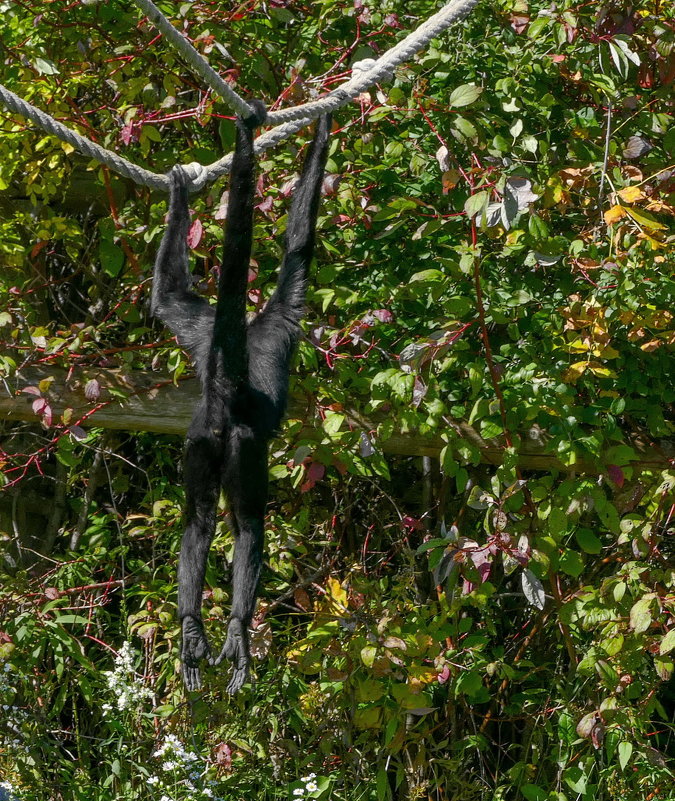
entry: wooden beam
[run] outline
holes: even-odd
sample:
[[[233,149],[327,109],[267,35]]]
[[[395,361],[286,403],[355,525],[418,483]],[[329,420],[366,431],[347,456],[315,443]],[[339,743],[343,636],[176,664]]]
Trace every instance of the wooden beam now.
[[[71,372],[48,366],[32,366],[0,384],[0,419],[37,423],[41,418],[32,408],[37,395],[23,391],[29,387],[43,387],[42,395],[50,404],[54,420],[58,420],[67,408],[72,410],[69,423],[132,432],[146,431],[164,434],[185,435],[200,390],[196,377],[185,378],[175,385],[168,375],[146,371],[126,371],[101,368],[74,368]],[[524,470],[599,473],[604,471],[602,466],[590,460],[567,466],[547,450],[543,432],[534,430],[521,436],[518,465]],[[387,454],[403,456],[438,456],[445,443],[439,435],[423,436],[417,433],[396,432],[385,440],[374,440],[374,445]],[[498,442],[484,440],[474,428],[465,423],[452,421],[449,425],[457,436],[475,446],[481,454],[481,461],[495,465],[502,464],[504,447]],[[305,422],[303,435],[316,438],[319,434],[320,418],[311,401],[297,397],[291,399],[288,417]],[[640,458],[631,465],[638,470],[667,468],[671,465],[667,456],[656,449],[642,446],[637,442],[632,442]],[[355,413],[345,413],[352,428],[370,433],[377,429],[378,420],[365,420]],[[89,384],[89,400],[85,395],[85,388]]]

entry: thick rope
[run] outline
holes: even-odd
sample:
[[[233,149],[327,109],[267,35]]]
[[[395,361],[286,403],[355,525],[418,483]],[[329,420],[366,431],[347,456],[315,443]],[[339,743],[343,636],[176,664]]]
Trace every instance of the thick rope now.
[[[390,79],[396,67],[403,63],[456,21],[470,12],[480,0],[450,0],[450,2],[377,60],[368,59],[368,69],[360,69],[344,84],[318,100],[287,109],[281,109],[268,112],[266,124],[289,122],[302,120],[306,123],[325,113],[334,111],[343,106],[377,83]],[[194,69],[229,106],[244,116],[249,116],[252,112],[243,99],[212,69],[208,63],[176,29],[155,5],[149,0],[133,0],[146,13],[151,21],[179,51]]]
[[[320,99],[292,108],[269,112],[266,122],[282,122],[278,126],[255,139],[255,152],[259,154],[275,146],[291,136],[322,114],[334,111],[350,102],[376,83],[390,78],[395,68],[408,59],[459,18],[470,12],[479,0],[453,0],[370,66],[368,62],[360,63],[349,81]],[[86,156],[93,158],[140,185],[168,192],[169,184],[166,176],[151,172],[96,144],[25,101],[0,84],[0,101],[11,110],[29,119],[49,133],[70,144]],[[251,108],[212,69],[182,35],[168,21],[150,0],[134,0],[212,88],[241,114],[249,117]],[[197,191],[227,172],[232,161],[232,153],[207,166],[194,163],[187,165],[192,180],[191,191]],[[213,75],[217,79],[218,87],[213,84]],[[226,89],[220,91],[220,84]]]
[[[282,109],[268,113],[267,121],[276,123],[293,121],[299,119],[312,120],[325,113],[332,112],[345,105],[376,84],[390,79],[396,67],[408,60],[453,23],[467,14],[476,6],[479,0],[452,0],[449,3],[400,42],[377,59],[370,69],[353,72],[351,79],[337,89],[320,99],[289,109]]]
[[[151,0],[133,0],[141,8],[150,20],[188,62],[206,83],[232,108],[241,116],[248,117],[253,113],[252,109],[208,63],[191,44],[184,35],[177,30],[154,4]]]
[[[47,132],[71,145],[85,155],[98,161],[138,184],[168,191],[168,181],[164,176],[153,173],[100,146],[62,124],[49,115],[33,106],[0,84],[0,100],[9,109],[32,121]]]

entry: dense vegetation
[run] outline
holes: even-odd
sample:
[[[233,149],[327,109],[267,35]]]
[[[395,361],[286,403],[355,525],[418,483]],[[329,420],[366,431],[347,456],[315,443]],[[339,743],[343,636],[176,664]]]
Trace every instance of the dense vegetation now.
[[[673,416],[675,129],[671,114],[675,61],[673,9],[668,3],[495,0],[479,7],[394,76],[337,114],[305,331],[293,373],[294,410],[273,448],[265,567],[254,637],[257,681],[233,700],[226,695],[227,674],[208,670],[205,690],[187,699],[177,674],[176,563],[181,533],[180,436],[96,428],[100,381],[89,380],[87,420],[57,407],[56,387],[85,368],[178,381],[191,371],[184,355],[146,313],[152,263],[163,228],[166,196],[132,185],[14,115],[0,109],[0,375],[11,404],[33,402],[34,422],[2,422],[0,645],[0,796],[24,801],[207,798],[479,801],[673,801],[675,594]],[[178,162],[212,162],[233,145],[232,118],[128,0],[2,0],[2,84],[89,138],[158,173]],[[378,56],[437,8],[430,0],[160,3],[161,8],[239,91],[290,106],[338,85],[354,60]],[[291,184],[308,132],[261,158],[250,308],[259,307],[272,289]],[[213,295],[225,198],[222,180],[195,198],[191,240],[199,286]],[[234,540],[224,508],[208,569],[205,614],[215,644],[223,640],[228,607],[227,564]],[[18,377],[40,367],[42,378],[12,401]]]

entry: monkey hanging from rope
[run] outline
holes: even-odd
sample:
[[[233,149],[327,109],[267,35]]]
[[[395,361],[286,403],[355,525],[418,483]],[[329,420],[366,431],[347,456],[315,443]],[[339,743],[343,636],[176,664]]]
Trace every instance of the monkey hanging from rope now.
[[[252,117],[236,119],[236,142],[231,171],[223,258],[215,307],[192,291],[186,238],[189,229],[188,176],[180,165],[171,169],[168,224],[155,262],[151,309],[189,353],[201,383],[202,394],[196,406],[187,435],[184,454],[184,481],[186,490],[185,529],[181,546],[178,575],[178,612],[182,627],[181,661],[184,681],[188,690],[200,689],[200,659],[217,666],[225,657],[234,664],[227,692],[236,693],[247,680],[250,664],[248,629],[254,610],[263,552],[265,510],[268,496],[268,443],[278,429],[286,407],[290,361],[300,332],[299,323],[303,314],[308,270],[313,254],[315,232],[331,122],[330,116],[320,117],[295,191],[286,229],[284,254],[275,291],[262,311],[248,323],[246,317],[246,299],[253,226],[254,165],[253,130],[265,120],[266,110],[260,101],[251,101]],[[212,655],[200,612],[207,556],[215,529],[217,504],[221,488],[228,497],[234,523],[235,545],[232,576],[233,599],[225,644],[217,658]]]

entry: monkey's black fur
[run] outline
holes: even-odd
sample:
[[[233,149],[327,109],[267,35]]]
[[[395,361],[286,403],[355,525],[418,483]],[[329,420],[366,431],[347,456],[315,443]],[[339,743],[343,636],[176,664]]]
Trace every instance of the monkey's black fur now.
[[[252,241],[254,177],[253,129],[265,119],[265,107],[254,100],[255,115],[248,120],[237,119],[236,145],[231,173],[223,260],[215,308],[191,290],[186,238],[189,226],[187,177],[179,165],[169,173],[171,186],[168,225],[156,259],[152,295],[152,312],[168,326],[192,358],[203,388],[187,434],[184,458],[186,497],[186,526],[180,552],[178,612],[182,625],[182,661],[184,682],[190,691],[201,686],[198,662],[203,658],[217,666],[225,657],[234,663],[228,691],[235,694],[247,679],[250,660],[247,629],[253,614],[262,559],[265,509],[268,495],[268,442],[280,425],[287,399],[289,364],[299,332],[304,303],[308,269],[312,257],[323,173],[327,155],[330,117],[320,117],[294,196],[286,230],[285,253],[274,293],[264,309],[248,324],[246,320],[246,294]],[[221,487],[228,496],[235,525],[232,606],[226,641],[219,656],[213,659],[202,622],[201,605],[206,561],[214,530],[218,497]]]

